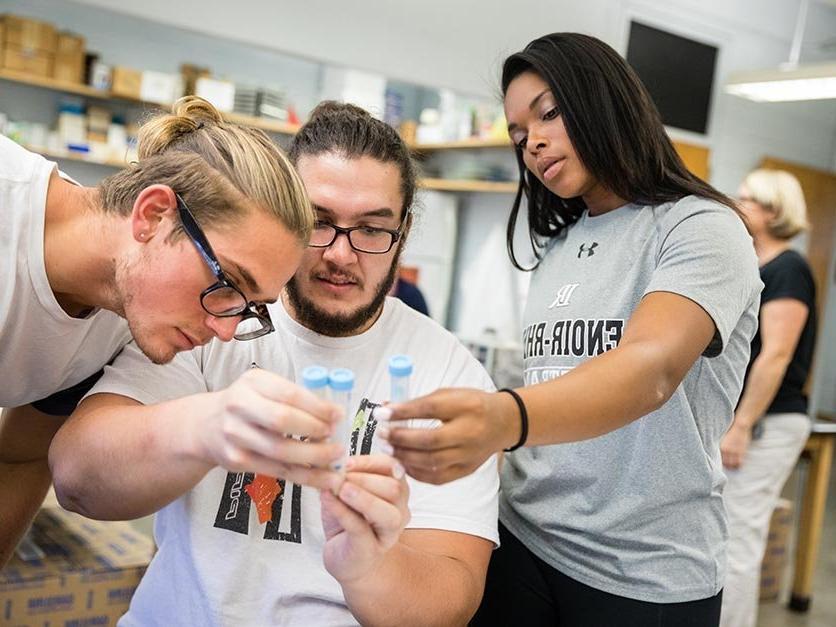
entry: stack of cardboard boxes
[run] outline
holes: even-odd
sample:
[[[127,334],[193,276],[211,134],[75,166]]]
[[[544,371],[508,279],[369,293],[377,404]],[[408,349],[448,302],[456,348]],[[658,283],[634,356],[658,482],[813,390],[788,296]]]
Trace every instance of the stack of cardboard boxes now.
[[[84,82],[85,60],[85,39],[72,33],[60,32],[51,24],[33,19],[10,15],[2,15],[0,19],[0,66],[4,69],[67,82],[80,83]]]
[[[0,625],[13,625],[17,627],[32,627],[46,625],[113,625],[127,609],[131,598],[154,552],[153,541],[126,522],[106,523],[89,520],[56,507],[44,507],[35,520],[29,535],[28,554],[22,557],[20,548],[7,566],[0,571]]]

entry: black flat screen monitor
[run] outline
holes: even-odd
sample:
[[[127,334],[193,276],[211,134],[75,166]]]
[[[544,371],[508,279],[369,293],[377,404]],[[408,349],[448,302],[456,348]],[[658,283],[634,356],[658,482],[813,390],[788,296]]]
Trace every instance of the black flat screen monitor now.
[[[633,21],[631,21],[627,54],[627,61],[635,70],[650,93],[666,125],[706,135],[707,129],[717,53],[717,48]]]

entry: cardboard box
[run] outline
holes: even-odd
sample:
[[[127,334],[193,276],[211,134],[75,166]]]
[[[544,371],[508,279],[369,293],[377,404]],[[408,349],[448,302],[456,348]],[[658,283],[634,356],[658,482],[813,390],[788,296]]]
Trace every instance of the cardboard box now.
[[[64,31],[57,34],[57,45],[56,52],[57,54],[66,53],[81,53],[83,57],[85,51],[86,41],[84,37],[67,31]]]
[[[142,82],[142,71],[136,70],[122,66],[114,66],[112,72],[112,77],[111,92],[115,95],[138,99],[140,98]]]
[[[0,67],[10,70],[34,75],[44,77],[51,77],[53,74],[54,54],[42,51],[29,49],[25,49],[12,45],[7,45],[2,51],[0,55]]]
[[[17,554],[0,573],[0,624],[30,627],[46,625],[113,625],[127,609],[133,594],[153,554],[153,543],[150,538],[132,528],[129,523],[92,521],[57,507],[45,507],[39,513],[32,526],[31,537],[38,550],[32,553],[43,557],[25,561]]]
[[[85,59],[82,52],[77,54],[57,54],[55,60],[53,70],[53,76],[56,80],[61,81],[80,84],[84,82]]]
[[[6,46],[12,46],[29,51],[39,51],[54,54],[57,46],[57,33],[55,28],[49,23],[8,14],[1,16],[5,29]]]
[[[793,505],[791,501],[781,498],[773,511],[767,541],[761,568],[759,601],[776,600],[780,592],[786,562],[793,519]]]
[[[83,83],[85,68],[85,39],[71,33],[63,32],[58,34],[53,76],[57,80],[75,83]]]

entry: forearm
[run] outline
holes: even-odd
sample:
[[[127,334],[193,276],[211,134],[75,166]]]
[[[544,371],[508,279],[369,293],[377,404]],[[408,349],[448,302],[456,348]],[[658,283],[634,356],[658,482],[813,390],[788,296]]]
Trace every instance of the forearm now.
[[[99,519],[131,519],[151,514],[182,495],[199,482],[212,466],[199,455],[193,435],[199,431],[193,424],[205,415],[209,394],[200,394],[152,406],[131,405],[97,407],[72,418],[57,434],[50,449],[49,458],[58,499],[65,508]]]
[[[577,441],[594,438],[619,428],[661,407],[671,396],[687,371],[670,363],[661,352],[650,343],[633,343],[610,351],[586,362],[564,375],[553,380],[516,390],[524,400],[529,416],[529,428],[528,445],[543,445]],[[519,420],[515,405],[509,405],[514,420]],[[519,437],[518,424],[515,433]]]
[[[10,559],[17,544],[25,532],[41,505],[50,485],[50,474],[46,458],[38,460],[15,463],[0,463],[0,503],[4,504],[0,510],[0,569]]]
[[[347,604],[352,613],[361,624],[370,626],[395,625],[399,627],[437,625],[442,626],[465,625],[475,612],[481,599],[484,584],[477,581],[464,563],[454,558],[421,551],[400,542],[390,550],[381,566],[372,575],[342,586]]]
[[[777,354],[761,353],[753,363],[745,383],[744,391],[735,414],[735,425],[749,429],[764,415],[775,396],[785,375],[790,358]]]

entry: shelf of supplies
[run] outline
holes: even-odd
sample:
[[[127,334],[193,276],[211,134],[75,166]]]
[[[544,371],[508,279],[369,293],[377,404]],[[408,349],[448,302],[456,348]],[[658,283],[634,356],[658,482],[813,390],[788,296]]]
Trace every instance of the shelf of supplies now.
[[[461,180],[430,178],[423,178],[419,183],[422,188],[431,190],[455,192],[500,193],[516,193],[518,185],[516,182],[504,182],[469,180]],[[81,153],[65,150],[51,150],[30,146],[24,146],[29,150],[36,152],[49,159],[59,159],[85,163],[93,165],[115,168],[125,168],[128,164],[124,161],[113,159],[103,160],[95,159]]]
[[[426,143],[413,144],[411,147],[415,152],[430,152],[442,150],[457,149],[509,148],[511,148],[510,138],[472,138],[448,142]]]
[[[422,188],[440,191],[461,192],[511,193],[515,193],[518,188],[518,182],[502,182],[490,181],[425,178],[420,183]]]
[[[4,69],[0,69],[0,80],[38,87],[69,94],[113,101],[121,101],[161,109],[169,109],[170,105],[146,101],[136,98],[115,94],[109,91],[97,89],[83,84],[62,81]],[[250,116],[234,113],[223,113],[224,118],[231,122],[271,132],[283,134],[293,134],[298,130],[298,126],[277,120]]]
[[[59,159],[85,163],[93,165],[119,169],[127,167],[128,163],[126,161],[117,159],[95,159],[83,153],[67,150],[60,150],[42,148],[33,146],[25,145],[26,150],[38,153],[48,159],[54,160]]]

